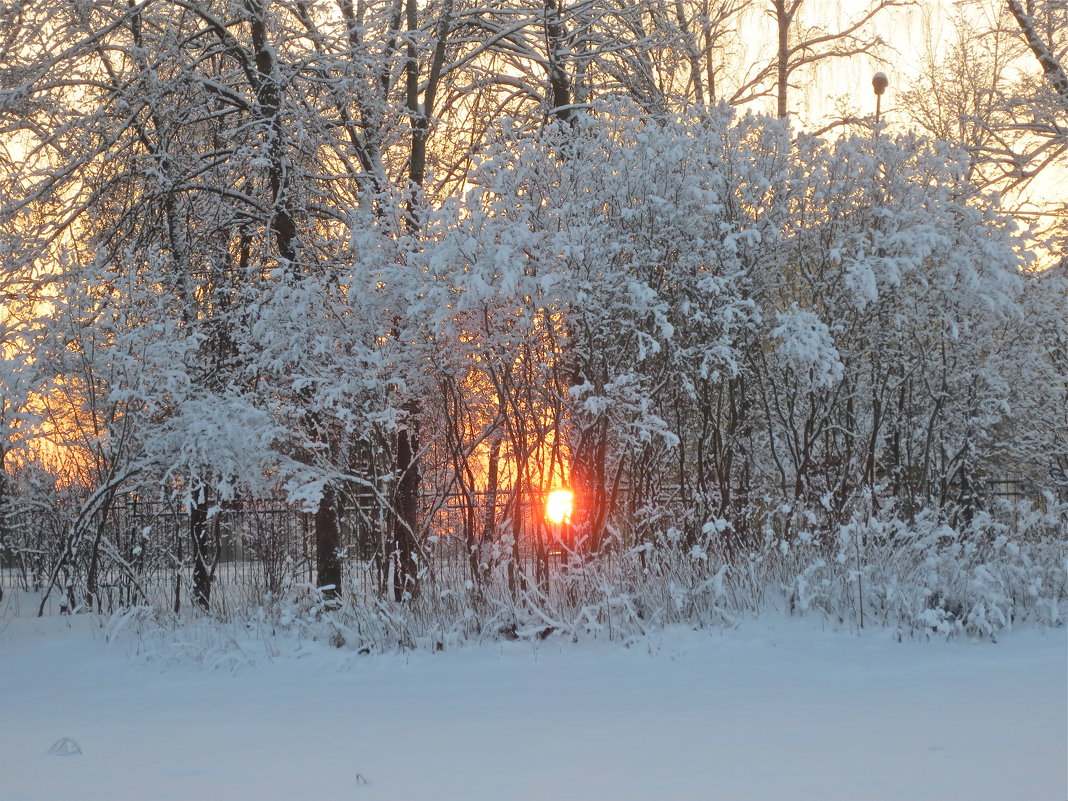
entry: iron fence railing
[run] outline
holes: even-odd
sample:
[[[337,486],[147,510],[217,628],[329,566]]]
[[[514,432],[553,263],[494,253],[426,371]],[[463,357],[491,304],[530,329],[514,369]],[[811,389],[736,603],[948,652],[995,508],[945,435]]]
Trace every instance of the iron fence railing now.
[[[0,532],[0,592],[15,588],[49,595],[52,608],[90,603],[104,612],[139,604],[181,609],[192,601],[193,571],[189,512],[175,501],[126,498],[111,505],[103,519],[73,538],[61,510],[9,513]],[[540,493],[516,498],[512,492],[429,494],[422,499],[424,526],[420,546],[420,567],[442,587],[464,587],[476,564],[488,569],[506,562],[523,574],[537,575],[548,559],[567,556],[566,527],[553,526],[546,520]],[[292,592],[295,586],[313,589],[316,581],[314,515],[272,500],[222,504],[209,515],[211,607],[220,611],[260,603]],[[344,596],[384,595],[390,587],[391,553],[387,509],[373,497],[356,497],[339,509]],[[652,499],[625,490],[618,500],[620,529],[639,520],[658,525],[686,514],[677,488],[665,486]],[[1034,488],[1023,482],[1003,478],[988,483],[987,493],[1014,501],[1034,497]]]

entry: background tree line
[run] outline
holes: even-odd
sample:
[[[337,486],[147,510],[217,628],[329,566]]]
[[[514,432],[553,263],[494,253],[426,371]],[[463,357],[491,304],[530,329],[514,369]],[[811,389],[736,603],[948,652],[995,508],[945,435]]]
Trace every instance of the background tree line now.
[[[539,502],[553,486],[573,486],[577,502],[564,547],[582,557],[640,546],[672,530],[687,549],[714,541],[730,555],[831,534],[858,520],[911,520],[927,514],[960,528],[994,506],[995,483],[1011,479],[1035,498],[1063,499],[1068,460],[1063,216],[1030,242],[994,196],[1059,167],[1067,143],[1066,8],[1055,1],[966,6],[947,57],[932,54],[897,116],[937,138],[895,132],[867,117],[842,115],[840,139],[805,134],[789,123],[797,87],[826,61],[890,55],[872,27],[900,4],[885,0],[830,20],[802,0],[666,2],[221,2],[8,3],[0,46],[0,280],[5,300],[0,408],[0,547],[34,557],[37,584],[78,604],[99,605],[98,576],[105,560],[133,573],[134,558],[114,543],[115,508],[131,499],[164,498],[180,506],[191,600],[210,608],[220,513],[231,505],[273,499],[310,515],[317,585],[336,598],[343,587],[342,515],[357,502],[382,511],[372,524],[381,592],[399,601],[415,596],[441,536],[460,541],[470,584],[531,582],[522,557],[531,549],[535,580],[546,576],[553,550]],[[459,497],[463,521],[446,532],[433,528],[434,514]],[[1040,245],[1051,268],[1035,271],[1028,255]]]

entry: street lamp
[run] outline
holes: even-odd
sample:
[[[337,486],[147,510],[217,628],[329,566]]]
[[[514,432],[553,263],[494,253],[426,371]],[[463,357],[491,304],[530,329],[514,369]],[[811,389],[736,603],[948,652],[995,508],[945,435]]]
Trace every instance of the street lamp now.
[[[888,78],[885,73],[880,71],[875,73],[872,79],[872,83],[876,98],[876,116],[875,121],[877,125],[880,122],[881,112],[881,98],[889,84]]]

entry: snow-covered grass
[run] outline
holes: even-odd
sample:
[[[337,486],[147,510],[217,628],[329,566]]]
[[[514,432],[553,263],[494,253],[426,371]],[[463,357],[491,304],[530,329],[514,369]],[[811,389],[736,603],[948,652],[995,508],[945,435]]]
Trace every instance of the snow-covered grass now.
[[[572,641],[591,639],[628,643],[677,624],[694,628],[731,626],[741,619],[770,613],[803,617],[847,629],[881,628],[900,638],[980,637],[995,640],[1020,625],[1063,626],[1068,612],[1068,575],[1064,534],[1059,519],[1037,514],[1011,528],[989,516],[979,517],[967,528],[955,529],[935,518],[919,518],[912,523],[873,520],[841,526],[835,535],[798,533],[786,540],[771,535],[747,554],[727,549],[717,525],[707,525],[703,540],[688,540],[673,528],[628,547],[615,547],[593,559],[555,555],[540,579],[529,569],[510,582],[508,561],[488,565],[478,586],[469,580],[466,555],[437,559],[424,578],[418,596],[404,603],[394,604],[368,586],[374,582],[366,573],[351,571],[340,608],[327,614],[323,597],[310,585],[291,582],[286,592],[254,603],[227,607],[220,617],[237,625],[250,623],[301,638],[328,642],[363,654],[415,649],[451,649],[467,643],[491,643],[501,639],[561,638]],[[177,621],[160,608],[127,612],[128,617],[149,618],[163,625],[155,636],[166,638]]]
[[[1060,801],[1066,797],[1066,630],[1025,626],[1004,634],[997,643],[966,637],[898,640],[892,630],[831,625],[819,617],[746,616],[731,627],[667,627],[628,643],[549,637],[367,655],[275,629],[266,620],[240,624],[201,619],[165,630],[133,614],[122,618],[13,616],[10,596],[0,619],[0,801],[290,801],[309,798],[459,801],[633,800],[800,801]],[[62,737],[74,741],[82,753],[63,757],[47,752]]]

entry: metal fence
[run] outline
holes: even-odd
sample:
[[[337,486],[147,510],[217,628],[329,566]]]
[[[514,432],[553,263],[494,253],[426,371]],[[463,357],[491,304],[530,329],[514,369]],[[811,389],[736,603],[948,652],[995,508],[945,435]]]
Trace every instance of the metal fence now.
[[[105,613],[138,604],[180,609],[192,603],[193,567],[190,513],[177,502],[129,498],[111,506],[101,522],[73,539],[63,514],[21,513],[8,518],[0,548],[0,591],[14,589],[49,595],[47,607],[55,611],[89,602]],[[314,514],[273,501],[244,501],[220,506],[208,514],[212,608],[224,613],[230,608],[262,603],[302,588],[312,591],[316,580]],[[553,534],[537,508],[540,498],[526,499],[518,511],[510,492],[489,496],[485,493],[424,497],[420,565],[439,583],[461,586],[469,575],[471,546],[487,561],[516,558],[534,563],[538,544]],[[357,498],[339,509],[344,592],[347,597],[385,593],[392,583],[387,509],[372,498]]]
[[[189,512],[175,501],[128,498],[112,505],[100,523],[72,539],[69,516],[58,510],[10,515],[0,534],[0,591],[17,589],[49,595],[48,608],[55,610],[88,603],[105,612],[140,604],[180,610],[192,602],[193,570]],[[431,495],[422,499],[424,526],[419,563],[438,587],[462,588],[472,573],[472,560],[490,566],[506,562],[531,576],[545,570],[549,559],[566,556],[566,529],[548,524],[543,511],[544,497],[534,494],[517,499],[511,492]],[[262,603],[303,589],[312,593],[316,580],[314,514],[273,501],[246,501],[221,505],[209,515],[210,537],[211,607],[221,612]],[[340,509],[343,594],[349,598],[385,595],[392,584],[387,510],[372,497],[356,497]],[[684,514],[675,487],[661,487],[656,498],[643,498],[625,490],[619,500],[621,517],[635,525],[660,526]],[[1024,482],[1004,479],[989,482],[986,493],[1015,501],[1034,496],[1034,489]]]

